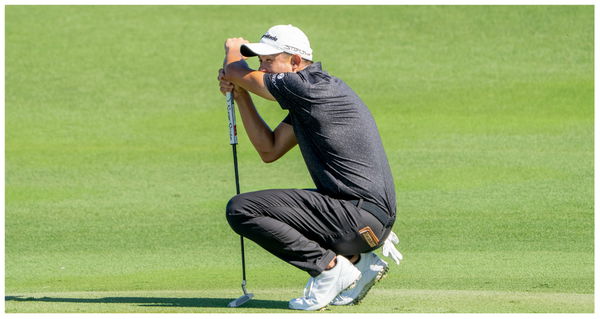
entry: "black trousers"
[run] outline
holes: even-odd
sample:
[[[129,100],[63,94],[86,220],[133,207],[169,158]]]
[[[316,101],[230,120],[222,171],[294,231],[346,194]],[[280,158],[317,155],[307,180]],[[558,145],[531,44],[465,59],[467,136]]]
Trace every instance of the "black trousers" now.
[[[226,216],[231,228],[237,233],[251,240],[281,259],[307,272],[313,277],[319,275],[333,259],[337,255],[351,256],[374,250],[380,247],[391,231],[391,225],[386,228],[371,214],[348,201],[331,198],[314,190],[292,189],[274,189],[241,194],[232,198],[227,205]],[[373,247],[359,234],[359,230],[368,225],[379,240],[379,244]]]

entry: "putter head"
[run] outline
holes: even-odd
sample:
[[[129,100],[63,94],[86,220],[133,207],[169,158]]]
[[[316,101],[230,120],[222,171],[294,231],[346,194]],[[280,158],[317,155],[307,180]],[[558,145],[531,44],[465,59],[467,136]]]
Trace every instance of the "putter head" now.
[[[249,301],[253,298],[254,295],[251,293],[247,293],[232,301],[228,304],[228,307],[238,307]]]

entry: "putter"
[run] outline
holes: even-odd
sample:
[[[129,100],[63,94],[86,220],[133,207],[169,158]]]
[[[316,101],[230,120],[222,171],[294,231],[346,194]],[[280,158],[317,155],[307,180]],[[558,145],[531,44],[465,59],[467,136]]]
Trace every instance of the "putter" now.
[[[234,101],[232,92],[227,92],[226,95],[229,124],[230,145],[232,145],[235,176],[236,188],[236,193],[240,194],[239,180],[237,158],[237,152],[236,148],[237,142],[237,129],[236,127]],[[246,279],[245,262],[244,241],[243,236],[240,236],[242,269],[242,281],[241,286],[244,294],[240,297],[232,301],[227,305],[230,307],[238,307],[252,299],[254,295],[252,293],[248,293],[246,289]]]

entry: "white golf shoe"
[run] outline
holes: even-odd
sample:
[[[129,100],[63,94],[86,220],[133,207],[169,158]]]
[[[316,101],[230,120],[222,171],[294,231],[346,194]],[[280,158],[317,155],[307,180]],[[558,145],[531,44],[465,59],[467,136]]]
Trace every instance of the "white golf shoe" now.
[[[361,254],[359,262],[355,266],[361,271],[361,277],[354,288],[350,289],[344,291],[334,298],[330,305],[337,305],[335,306],[343,305],[358,304],[366,295],[373,285],[385,276],[389,268],[387,263],[377,256],[375,253],[370,252]]]
[[[350,262],[344,256],[337,256],[337,264],[331,269],[323,272],[319,275],[315,277],[311,277],[304,289],[304,296],[290,300],[289,304],[289,308],[299,310],[318,310],[328,306],[333,299],[343,291],[354,286],[361,276],[361,272]]]

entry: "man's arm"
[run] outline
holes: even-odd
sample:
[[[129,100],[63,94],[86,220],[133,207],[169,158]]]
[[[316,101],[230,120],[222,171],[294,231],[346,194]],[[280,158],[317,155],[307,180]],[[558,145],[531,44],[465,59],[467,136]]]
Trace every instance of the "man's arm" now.
[[[275,101],[275,99],[268,90],[264,83],[264,72],[251,69],[245,61],[245,57],[241,55],[240,50],[241,45],[249,42],[241,38],[230,38],[225,43],[225,54],[224,66],[225,80],[226,80],[242,88],[271,101]]]
[[[235,38],[226,40],[225,47],[226,54],[224,62],[224,68],[219,71],[220,90],[224,94],[232,91],[246,131],[250,140],[264,162],[269,163],[278,159],[286,153],[297,144],[292,125],[281,122],[273,132],[270,128],[259,115],[248,91],[252,92],[267,99],[275,100],[264,84],[263,77],[265,73],[253,70],[249,68],[239,50],[241,44],[248,42],[240,38]]]
[[[244,90],[235,89],[234,96],[236,102],[246,131],[250,140],[264,162],[269,163],[278,159],[286,153],[297,144],[294,132],[292,126],[284,122],[280,123],[273,132],[260,116],[257,111],[248,92]]]

